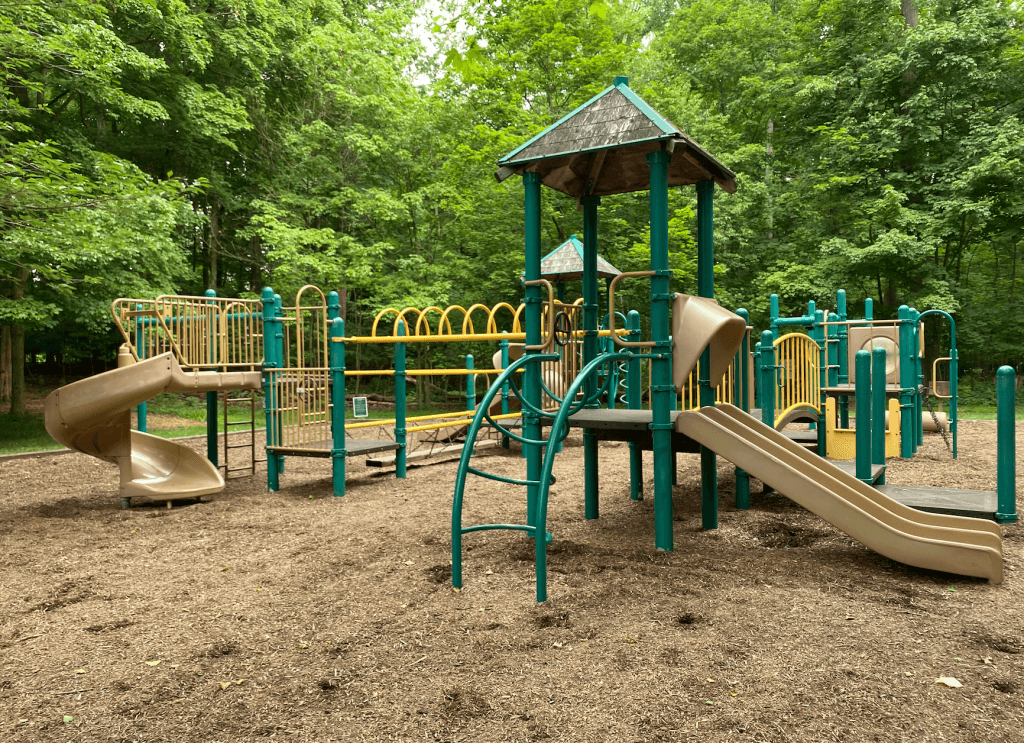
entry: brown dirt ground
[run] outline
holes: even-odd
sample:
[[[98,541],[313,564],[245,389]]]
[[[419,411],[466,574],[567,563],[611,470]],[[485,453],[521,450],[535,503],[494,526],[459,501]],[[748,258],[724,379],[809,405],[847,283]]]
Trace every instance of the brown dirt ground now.
[[[347,497],[331,498],[330,460],[289,458],[279,493],[266,493],[264,474],[229,481],[226,491],[199,505],[118,507],[116,467],[78,454],[0,462],[0,741],[244,741],[276,738],[299,741],[1019,741],[1024,739],[1024,580],[1024,528],[1004,527],[1006,581],[1001,585],[908,567],[882,558],[779,495],[755,495],[749,512],[733,509],[733,468],[720,459],[721,528],[702,531],[697,457],[679,455],[679,484],[674,493],[676,551],[654,552],[652,500],[628,500],[628,448],[605,443],[601,453],[602,515],[594,522],[582,515],[582,446],[576,437],[558,458],[551,504],[550,601],[535,604],[530,544],[520,533],[488,532],[467,536],[466,589],[450,588],[450,512],[455,462],[412,467],[403,481],[350,462]],[[958,461],[930,434],[915,461],[891,461],[888,482],[994,489],[994,422],[963,422]],[[477,479],[468,494],[466,523],[522,521],[522,490]],[[523,476],[519,453],[490,450],[477,464],[509,476]],[[940,675],[958,678],[962,689],[938,685]]]

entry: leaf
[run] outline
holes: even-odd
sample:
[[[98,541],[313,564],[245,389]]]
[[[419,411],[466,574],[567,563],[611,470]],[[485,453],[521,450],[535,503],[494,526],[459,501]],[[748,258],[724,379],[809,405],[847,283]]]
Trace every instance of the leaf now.
[[[221,690],[225,690],[229,688],[232,684],[229,682],[220,682],[219,685],[221,689]]]
[[[70,715],[64,715],[63,717],[63,721],[64,723],[68,723],[72,722],[74,718]]]
[[[589,15],[594,16],[602,20],[607,20],[607,16],[609,7],[607,3],[602,0],[598,0],[590,5],[588,11]]]
[[[160,664],[162,662],[159,660],[155,660],[151,661],[146,661],[145,663],[150,666],[156,666]]]
[[[962,684],[956,678],[952,677],[940,677],[934,682],[937,684],[942,684],[948,687],[953,688],[961,688]]]
[[[74,672],[77,674],[83,674],[86,672],[85,670],[80,668],[81,669],[76,669]]]

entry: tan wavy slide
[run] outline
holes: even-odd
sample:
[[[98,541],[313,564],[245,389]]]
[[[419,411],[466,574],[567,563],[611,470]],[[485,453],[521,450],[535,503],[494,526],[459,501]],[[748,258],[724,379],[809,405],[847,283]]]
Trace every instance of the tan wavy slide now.
[[[1001,534],[998,525],[984,520],[928,513],[915,510],[894,501],[827,461],[795,444],[783,435],[734,406],[721,405],[713,408],[680,412],[676,423],[677,430],[704,445],[829,522],[869,548],[891,559],[913,566],[988,579],[993,584],[1002,583],[1003,569]]]
[[[259,389],[261,382],[260,372],[184,372],[171,352],[135,364],[125,348],[119,355],[119,368],[70,384],[51,393],[45,400],[45,423],[48,433],[58,442],[70,448],[120,466],[120,498],[145,497],[159,498],[196,496],[220,492],[224,487],[224,480],[216,466],[187,446],[131,429],[131,408],[161,393],[199,392],[238,389]]]

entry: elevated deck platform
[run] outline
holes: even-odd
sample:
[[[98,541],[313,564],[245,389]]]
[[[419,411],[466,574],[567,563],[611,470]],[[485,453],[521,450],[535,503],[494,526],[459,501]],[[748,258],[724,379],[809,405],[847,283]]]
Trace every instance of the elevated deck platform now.
[[[828,459],[827,461],[833,465],[841,469],[852,476],[856,477],[856,460],[838,460]],[[871,484],[875,483],[884,474],[885,470],[884,465],[877,464],[873,464],[871,468]]]
[[[333,440],[328,439],[319,441],[303,442],[301,446],[272,446],[267,449],[280,454],[289,454],[310,457],[331,457],[333,448]],[[346,439],[345,444],[347,455],[352,457],[370,454],[378,452],[398,450],[399,446],[396,442],[387,440],[351,439]]]
[[[882,493],[898,502],[921,511],[987,519],[993,519],[997,511],[997,494],[993,491],[966,490],[938,487],[880,485],[877,489]]]
[[[823,387],[822,391],[831,395],[844,396],[855,396],[855,386],[852,384],[841,384],[833,386]],[[891,384],[885,387],[886,395],[896,395],[903,391],[899,385]]]

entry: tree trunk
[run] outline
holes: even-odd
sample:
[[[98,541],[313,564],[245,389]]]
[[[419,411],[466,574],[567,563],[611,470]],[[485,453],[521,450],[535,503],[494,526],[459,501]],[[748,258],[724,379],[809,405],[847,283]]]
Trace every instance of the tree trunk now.
[[[210,206],[209,221],[210,234],[209,247],[209,271],[207,289],[216,289],[218,281],[219,223],[218,206],[216,201],[212,201]]]
[[[11,355],[11,328],[7,325],[0,327],[0,402],[9,403],[11,396],[11,374],[12,370]]]
[[[13,415],[22,415],[26,412],[25,397],[25,330],[23,325],[15,324],[10,327],[11,387],[9,412]],[[25,293],[25,288],[29,275],[28,269],[19,267],[13,285],[12,299],[17,302],[24,299]]]

